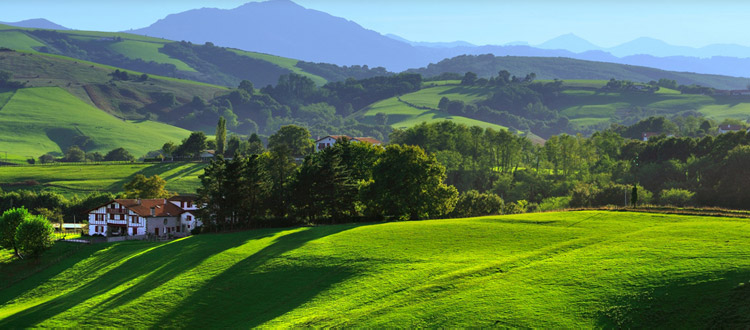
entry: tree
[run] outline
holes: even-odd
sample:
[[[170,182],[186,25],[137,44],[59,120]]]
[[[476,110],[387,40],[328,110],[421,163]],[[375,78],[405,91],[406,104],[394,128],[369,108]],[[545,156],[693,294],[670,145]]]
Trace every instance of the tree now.
[[[0,217],[0,247],[9,249],[13,249],[15,254],[20,258],[18,242],[15,235],[18,227],[23,220],[31,216],[27,209],[23,207],[19,208],[13,208],[6,211]]]
[[[461,85],[466,85],[470,86],[474,84],[476,82],[477,78],[477,74],[472,72],[466,72],[461,82]]]
[[[177,149],[175,153],[181,156],[195,157],[199,156],[201,152],[205,150],[207,146],[207,138],[205,134],[201,130],[196,132],[192,132],[189,137],[183,140],[181,145]]]
[[[248,94],[252,95],[254,92],[254,88],[253,83],[247,80],[242,80],[239,85],[238,88],[243,90],[247,92]]]
[[[163,198],[168,198],[174,195],[165,189],[166,181],[157,175],[153,175],[152,177],[146,177],[142,174],[137,174],[132,180],[124,185],[125,195],[129,198],[140,198],[144,199]]]
[[[75,145],[73,145],[67,149],[64,158],[65,161],[70,162],[82,162],[86,161],[85,152]]]
[[[135,157],[131,154],[125,149],[121,147],[122,148],[117,148],[110,151],[104,156],[104,160],[107,161],[131,161],[131,162],[135,160]]]
[[[631,191],[631,203],[632,207],[636,207],[638,202],[638,190],[637,186],[634,185]]]
[[[166,142],[162,147],[162,152],[163,152],[165,156],[172,157],[177,149],[177,147],[173,142],[169,141],[170,142]]]
[[[39,162],[43,164],[50,163],[52,163],[56,161],[56,159],[54,155],[50,153],[48,153],[39,157]]]
[[[268,172],[270,183],[269,191],[268,206],[272,215],[278,218],[284,217],[289,213],[290,199],[290,191],[289,187],[292,181],[293,175],[296,165],[293,160],[289,147],[285,144],[278,144],[269,151],[262,155],[262,161]]]
[[[52,225],[47,219],[42,216],[27,216],[19,225],[15,233],[15,239],[18,245],[18,250],[24,257],[29,256],[33,256],[38,257],[41,253],[50,248],[53,244],[52,236],[54,229]]]
[[[219,118],[219,122],[218,120],[216,131],[216,154],[220,155],[224,155],[226,145],[226,121],[223,116]]]
[[[428,156],[421,147],[412,146],[389,145],[373,168],[373,179],[362,188],[362,199],[368,207],[369,212],[384,217],[393,217],[400,220],[439,217],[449,213],[453,210],[457,201],[458,193],[455,187],[444,185],[445,173],[445,167],[438,163],[434,156]]]
[[[348,169],[344,165],[342,159],[342,149],[330,147],[307,157],[297,173],[293,191],[295,204],[302,214],[312,221],[319,218],[328,218],[338,222],[345,220],[356,214],[355,205],[358,191],[356,183]]]
[[[382,126],[386,126],[388,121],[388,116],[386,113],[382,112],[377,112],[374,118],[374,121],[377,126],[378,125]]]
[[[254,133],[249,137],[248,142],[248,148],[247,152],[250,154],[262,154],[265,150],[262,141],[258,135]]]
[[[313,143],[310,138],[310,133],[306,128],[294,125],[287,125],[281,127],[277,132],[269,137],[268,148],[271,149],[283,145],[287,147],[292,156],[303,157],[311,153],[313,149]]]

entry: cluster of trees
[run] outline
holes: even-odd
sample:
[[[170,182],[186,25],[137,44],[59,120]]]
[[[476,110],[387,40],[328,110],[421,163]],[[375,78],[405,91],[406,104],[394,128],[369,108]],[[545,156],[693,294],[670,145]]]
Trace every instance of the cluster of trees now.
[[[7,71],[1,71],[0,69],[0,88],[16,89],[21,88],[25,86],[25,83],[20,82],[12,80],[12,73]]]
[[[141,82],[146,81],[150,78],[149,77],[148,75],[144,73],[140,75],[134,75],[127,72],[128,71],[126,71],[117,69],[110,74],[111,75],[113,80],[128,81],[139,81]]]
[[[26,190],[21,190],[17,191],[0,191],[0,213],[16,207],[24,207],[29,210],[32,214],[45,216],[51,221],[59,222],[63,219],[81,221],[88,218],[87,211],[110,200],[115,198],[116,196],[110,193],[92,193],[86,196],[82,197],[75,196],[69,199],[59,194],[52,192],[38,192]]]
[[[646,85],[635,83],[631,81],[627,80],[617,80],[612,77],[602,89],[604,91],[629,92],[656,93],[660,88],[659,83],[671,85],[671,82],[668,82],[664,79],[660,79],[660,81],[653,84]]]
[[[550,137],[544,145],[534,145],[528,139],[507,132],[460,125],[449,122],[422,124],[409,129],[395,131],[390,138],[392,143],[421,146],[447,168],[447,182],[465,193],[472,190],[497,194],[507,201],[529,201],[528,209],[544,209],[543,204],[557,207],[576,206],[623,205],[629,202],[633,186],[637,186],[639,202],[656,203],[743,208],[750,195],[745,188],[750,173],[746,165],[750,158],[750,134],[742,132],[696,137],[652,137],[646,142],[621,136],[630,129],[617,126],[586,137],[563,134]],[[651,118],[638,127],[650,123],[665,123],[664,119]]]
[[[202,187],[198,190],[199,202],[206,206],[202,218],[207,229],[218,230],[231,228],[263,226],[267,221],[284,219],[297,223],[324,223],[349,222],[361,217],[399,219],[432,218],[446,216],[452,212],[458,199],[458,194],[455,188],[444,183],[445,169],[436,159],[421,148],[413,146],[390,145],[385,148],[364,143],[353,143],[345,139],[322,151],[311,154],[309,134],[303,127],[286,126],[269,138],[269,151],[244,157],[238,154],[229,161],[219,155],[206,169],[201,178]],[[301,153],[307,155],[300,164],[294,160]]]
[[[43,164],[57,162],[90,162],[113,161],[135,161],[136,158],[128,151],[122,147],[113,149],[104,155],[98,152],[86,152],[77,145],[69,146],[62,157],[56,157],[54,153],[48,153],[43,155],[38,158],[38,162]],[[37,160],[29,159],[28,162],[32,164],[36,163]]]
[[[23,208],[14,208],[3,212],[0,218],[0,247],[14,250],[15,255],[20,258],[32,256],[38,256],[44,251],[53,245],[52,234],[54,229],[50,222],[43,216],[32,215],[27,209]]]

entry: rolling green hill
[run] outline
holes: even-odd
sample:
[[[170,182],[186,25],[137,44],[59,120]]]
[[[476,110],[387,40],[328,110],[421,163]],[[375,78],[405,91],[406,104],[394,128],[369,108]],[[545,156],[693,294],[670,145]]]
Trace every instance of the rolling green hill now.
[[[83,137],[90,139],[87,145],[83,146],[88,152],[97,151],[103,153],[122,146],[138,157],[152,150],[158,150],[166,141],[179,141],[188,136],[189,132],[183,129],[152,121],[129,121],[116,118],[82,101],[61,88],[53,87],[39,87],[37,88],[25,88],[0,94],[0,98],[9,99],[0,109],[0,148],[10,154],[27,156],[35,158],[48,152],[55,152],[62,154],[65,150]]]
[[[670,116],[687,113],[697,113],[719,122],[727,118],[746,120],[750,117],[750,96],[717,96],[682,94],[676,90],[661,87],[656,93],[632,92],[605,92],[600,89],[608,82],[603,80],[563,80],[563,92],[552,101],[544,104],[570,120],[573,129],[589,132],[593,130],[608,128],[612,123],[631,124],[650,116]],[[407,128],[423,122],[450,120],[460,123],[498,129],[507,127],[502,123],[496,124],[459,116],[454,116],[439,110],[437,105],[442,97],[475,104],[491,96],[493,91],[493,87],[468,87],[459,85],[457,81],[429,81],[422,90],[376,102],[351,116],[365,123],[375,123],[376,113],[384,113],[388,115],[388,124],[394,128]]]
[[[87,165],[69,165],[65,164],[4,167],[0,173],[0,187],[5,191],[19,189],[39,191],[49,191],[59,193],[67,197],[87,195],[92,192],[104,192],[119,193],[123,191],[123,185],[131,180],[137,174],[142,174],[146,176],[158,175],[167,181],[166,190],[183,194],[194,194],[200,183],[198,177],[202,172],[207,163],[193,163],[175,162],[173,163],[155,163],[109,164]],[[35,185],[24,184],[30,181],[39,183]]]
[[[499,71],[506,70],[514,75],[522,77],[534,71],[539,79],[549,79],[574,80],[585,79],[608,80],[612,78],[645,83],[663,78],[675,80],[680,84],[688,85],[695,84],[721,89],[745,89],[748,83],[748,79],[744,78],[683,72],[668,71],[646,67],[610,63],[579,60],[569,58],[501,56],[488,55],[464,55],[446,59],[423,68],[406,70],[407,72],[418,73],[426,77],[432,77],[447,73],[457,73],[474,72],[480,77],[490,78],[497,75]]]
[[[227,327],[434,327],[634,328],[741,328],[749,324],[750,224],[744,219],[592,211],[517,215],[463,219],[257,230],[227,234],[204,234],[166,243],[130,242],[84,246],[78,249],[58,243],[36,267],[27,262],[13,261],[6,250],[0,258],[0,328],[53,327],[182,327],[218,328]],[[42,269],[28,277],[33,268]]]
[[[487,88],[451,86],[444,86],[430,87],[398,97],[389,98],[375,103],[352,115],[352,117],[366,123],[374,124],[376,114],[381,113],[388,115],[387,124],[394,128],[407,128],[425,122],[431,122],[449,120],[470,126],[480,126],[484,128],[490,127],[496,129],[507,129],[506,127],[469,118],[458,116],[453,116],[438,110],[439,100],[443,97],[447,97],[452,100],[461,100],[467,102],[474,102],[485,98],[491,90]],[[441,81],[436,83],[442,85]]]

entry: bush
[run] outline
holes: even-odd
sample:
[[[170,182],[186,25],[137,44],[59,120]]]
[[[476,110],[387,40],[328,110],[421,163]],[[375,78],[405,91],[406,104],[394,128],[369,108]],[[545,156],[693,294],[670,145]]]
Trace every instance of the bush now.
[[[544,199],[539,205],[539,210],[542,211],[560,210],[565,209],[570,207],[571,197],[569,196],[563,196],[561,197],[552,197]]]
[[[668,205],[680,206],[680,207],[689,205],[691,202],[695,193],[688,190],[682,189],[672,188],[674,189],[662,190],[659,195],[659,201],[661,204]]]
[[[18,254],[18,243],[15,236],[19,226],[30,214],[27,209],[22,207],[20,208],[15,208],[5,211],[0,218],[0,247],[9,249],[13,249],[16,254]]]
[[[475,190],[471,190],[460,195],[456,206],[451,214],[452,217],[469,217],[489,215],[501,214],[504,207],[504,201],[498,195],[491,193],[480,193]]]
[[[41,216],[27,216],[21,223],[16,230],[15,237],[20,253],[24,256],[38,256],[53,245],[52,235],[54,231],[54,229],[50,222],[45,218]]]
[[[520,200],[514,203],[509,203],[505,205],[504,212],[506,214],[518,214],[525,213],[527,210],[528,204],[529,206],[528,201],[524,200]]]
[[[202,226],[197,226],[190,230],[191,235],[197,235],[201,233],[202,231]]]

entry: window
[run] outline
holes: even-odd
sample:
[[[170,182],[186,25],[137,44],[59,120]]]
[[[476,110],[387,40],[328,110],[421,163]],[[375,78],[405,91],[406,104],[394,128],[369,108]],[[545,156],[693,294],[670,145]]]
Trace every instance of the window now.
[[[116,208],[116,204],[114,203],[110,205],[112,206],[111,207],[112,209]]]
[[[187,203],[187,207],[190,208],[192,207],[192,201],[188,201]]]
[[[108,218],[111,220],[115,220],[115,215],[113,214],[109,214],[110,217]]]
[[[192,220],[192,216],[188,215],[187,214],[186,219],[187,221],[191,221]]]
[[[125,220],[125,216],[126,215],[122,214],[118,217],[121,218],[118,220]]]

